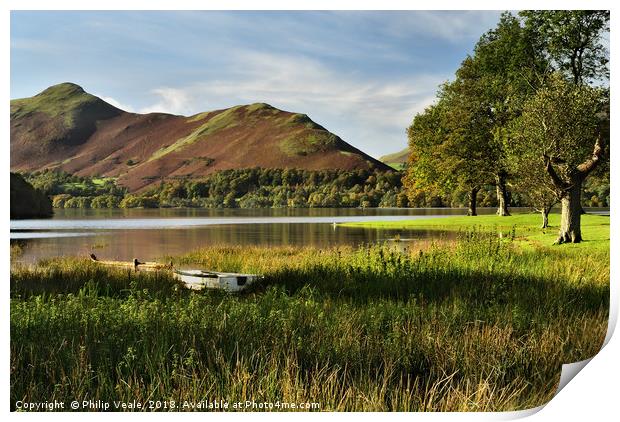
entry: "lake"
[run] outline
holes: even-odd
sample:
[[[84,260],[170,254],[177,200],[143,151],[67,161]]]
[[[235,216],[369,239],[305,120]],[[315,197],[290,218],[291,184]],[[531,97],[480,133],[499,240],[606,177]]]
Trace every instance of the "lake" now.
[[[143,260],[154,260],[167,255],[179,255],[201,247],[212,245],[303,245],[323,247],[338,245],[355,245],[387,241],[398,236],[402,241],[415,242],[447,234],[441,232],[426,230],[369,229],[335,226],[334,223],[371,221],[390,221],[466,214],[466,209],[427,208],[423,209],[399,209],[376,208],[372,209],[113,209],[109,210],[71,209],[57,209],[52,219],[10,220],[10,242],[18,242],[24,251],[18,261],[31,263],[43,258],[62,256],[88,256],[91,252],[104,259],[129,260],[136,258]],[[496,208],[480,208],[479,214],[493,214]],[[528,209],[511,209],[512,212],[524,212]]]

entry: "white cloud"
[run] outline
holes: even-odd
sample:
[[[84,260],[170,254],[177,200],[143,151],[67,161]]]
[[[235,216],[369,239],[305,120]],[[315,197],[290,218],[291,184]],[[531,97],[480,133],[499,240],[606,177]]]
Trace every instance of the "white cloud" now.
[[[391,16],[390,24],[386,26],[386,32],[393,36],[402,36],[416,34],[424,35],[433,38],[442,39],[454,43],[460,42],[464,39],[472,38],[476,39],[482,34],[481,27],[483,31],[494,28],[502,11],[416,11],[405,13],[396,13]]]
[[[159,87],[150,91],[160,99],[157,102],[149,106],[140,109],[139,112],[143,113],[158,112],[162,112],[174,114],[192,114],[192,110],[195,106],[196,99],[193,96],[192,89],[182,88]]]
[[[237,51],[234,55],[236,65],[226,79],[212,80],[181,87],[162,87],[151,91],[159,97],[155,104],[144,108],[141,112],[157,111],[188,115],[209,110],[256,102],[266,102],[284,110],[306,113],[318,123],[341,136],[344,140],[373,155],[380,155],[403,148],[406,142],[404,129],[410,124],[415,113],[420,112],[434,100],[438,85],[446,79],[448,75],[419,75],[398,79],[369,80],[354,73],[341,73],[306,57],[260,53],[251,51]]]
[[[122,103],[111,97],[107,96],[103,96],[95,94],[92,94],[100,98],[104,101],[122,110],[129,112],[134,112],[135,110],[133,107],[127,104]]]

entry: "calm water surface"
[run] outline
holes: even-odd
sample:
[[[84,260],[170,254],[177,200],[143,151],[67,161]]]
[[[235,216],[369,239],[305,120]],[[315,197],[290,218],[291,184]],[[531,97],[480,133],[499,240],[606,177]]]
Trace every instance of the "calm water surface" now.
[[[86,256],[92,252],[105,259],[131,260],[135,257],[145,260],[153,260],[168,255],[179,255],[201,247],[212,245],[308,245],[322,247],[337,245],[358,245],[366,243],[389,241],[397,236],[409,243],[446,235],[440,232],[425,230],[366,229],[335,226],[333,223],[371,221],[390,221],[466,214],[466,209],[432,209],[195,209],[155,209],[97,210],[57,209],[52,219],[30,220],[10,220],[11,242],[19,242],[23,250],[19,260],[25,262],[34,262],[42,258],[61,256]],[[495,212],[495,208],[479,209],[480,214],[491,214]]]

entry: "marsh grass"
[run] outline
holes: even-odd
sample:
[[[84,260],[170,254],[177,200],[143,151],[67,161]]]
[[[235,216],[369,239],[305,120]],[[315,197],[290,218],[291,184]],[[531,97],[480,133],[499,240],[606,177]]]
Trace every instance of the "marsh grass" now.
[[[23,248],[21,243],[19,242],[11,242],[10,247],[10,262],[12,263],[22,256],[23,252]]]
[[[606,333],[609,303],[609,253],[571,254],[559,249],[534,250],[517,247],[510,237],[499,238],[496,233],[466,232],[454,244],[437,244],[420,251],[397,252],[386,246],[322,249],[307,248],[211,247],[175,259],[176,264],[227,271],[260,272],[266,278],[240,296],[211,291],[197,293],[183,290],[168,273],[137,273],[107,269],[79,259],[48,260],[32,268],[14,265],[11,276],[11,406],[18,399],[31,401],[68,400],[174,400],[178,403],[201,400],[319,402],[322,410],[490,411],[523,409],[541,405],[553,397],[563,363],[586,359],[598,353]]]

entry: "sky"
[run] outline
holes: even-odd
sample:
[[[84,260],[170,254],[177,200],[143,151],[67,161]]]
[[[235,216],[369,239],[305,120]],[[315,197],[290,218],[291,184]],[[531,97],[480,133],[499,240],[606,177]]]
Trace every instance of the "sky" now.
[[[500,11],[299,11],[293,12],[259,11],[11,11],[11,98],[29,97],[56,83],[73,82],[123,110],[142,113],[154,111],[185,115],[263,101],[284,110],[308,114],[312,119],[351,144],[377,158],[407,147],[406,129],[415,115],[433,102],[439,85],[450,79],[482,34],[496,25]]]

